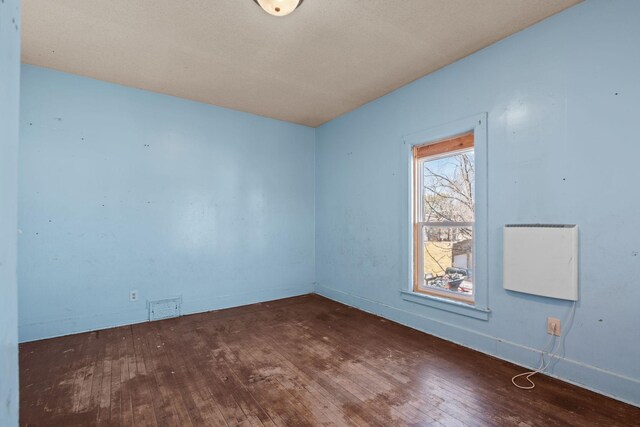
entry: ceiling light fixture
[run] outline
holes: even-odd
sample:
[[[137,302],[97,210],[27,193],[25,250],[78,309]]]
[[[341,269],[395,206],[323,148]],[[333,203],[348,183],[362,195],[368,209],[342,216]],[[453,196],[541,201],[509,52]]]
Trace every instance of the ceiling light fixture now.
[[[260,7],[268,13],[275,16],[285,16],[293,12],[304,0],[254,0]]]

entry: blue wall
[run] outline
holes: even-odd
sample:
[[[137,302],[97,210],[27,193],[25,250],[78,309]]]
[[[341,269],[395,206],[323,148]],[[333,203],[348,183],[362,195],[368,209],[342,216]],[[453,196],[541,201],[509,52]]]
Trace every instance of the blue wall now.
[[[587,1],[318,128],[316,135],[316,292],[487,353],[528,366],[538,365],[538,350],[546,342],[546,316],[564,317],[570,303],[505,291],[502,287],[502,226],[507,223],[578,223],[581,231],[580,295],[574,324],[566,339],[566,348],[551,374],[640,405],[640,313],[638,309],[640,265],[640,199],[636,193],[640,177],[637,117],[640,100],[640,24],[640,1]],[[399,290],[405,285],[408,240],[407,165],[402,136],[483,112],[488,112],[488,170],[489,238],[479,246],[488,246],[490,320],[484,321],[402,300]]]
[[[314,272],[314,130],[310,128],[35,67],[22,66],[21,137],[19,160],[19,320],[21,341],[31,340],[143,321],[147,319],[146,301],[182,295],[184,313],[204,311],[313,292]],[[139,291],[139,302],[129,302],[129,290]]]
[[[18,0],[5,0],[0,3],[0,426],[18,426],[18,328],[16,270],[17,240],[17,192],[19,85],[20,73],[20,39],[19,34],[20,16]]]
[[[22,74],[19,225],[20,339],[24,341],[146,320],[145,300],[182,295],[186,314],[310,292],[315,281],[319,293],[487,353],[528,366],[537,365],[539,348],[546,342],[546,316],[564,317],[570,304],[502,290],[501,229],[505,223],[578,223],[581,231],[580,297],[575,320],[558,363],[553,365],[552,375],[640,405],[640,313],[637,308],[640,288],[634,283],[640,272],[640,201],[633,191],[640,179],[636,156],[640,149],[635,123],[640,97],[640,57],[638,53],[640,1],[590,1],[583,3],[318,128],[313,129],[25,65]],[[489,221],[488,256],[490,319],[485,321],[405,301],[399,291],[405,286],[408,240],[406,159],[402,136],[482,113],[488,113],[488,185]],[[2,128],[1,256],[9,261],[0,268],[3,282],[0,316],[9,323],[15,314],[11,263],[15,261],[11,241],[16,219],[4,214],[15,197],[11,160],[15,130]],[[0,335],[10,365],[1,365],[2,397],[15,377],[15,335]],[[2,68],[0,88],[18,79]],[[139,302],[127,301],[131,289],[139,290]],[[2,103],[0,113],[15,114],[15,107]]]

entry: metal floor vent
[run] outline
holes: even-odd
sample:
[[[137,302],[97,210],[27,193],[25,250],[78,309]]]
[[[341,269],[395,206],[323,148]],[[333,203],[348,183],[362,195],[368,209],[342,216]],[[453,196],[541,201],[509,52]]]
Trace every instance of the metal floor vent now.
[[[170,298],[172,299],[167,299],[152,301],[148,301],[149,317],[149,321],[159,320],[168,318],[179,317],[181,314],[181,298]]]

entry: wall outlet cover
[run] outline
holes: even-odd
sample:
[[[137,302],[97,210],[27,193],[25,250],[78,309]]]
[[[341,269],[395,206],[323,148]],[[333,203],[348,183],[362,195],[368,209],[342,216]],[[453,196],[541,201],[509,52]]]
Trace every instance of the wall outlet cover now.
[[[551,335],[561,336],[561,323],[560,319],[555,318],[551,317],[547,317],[547,333]]]

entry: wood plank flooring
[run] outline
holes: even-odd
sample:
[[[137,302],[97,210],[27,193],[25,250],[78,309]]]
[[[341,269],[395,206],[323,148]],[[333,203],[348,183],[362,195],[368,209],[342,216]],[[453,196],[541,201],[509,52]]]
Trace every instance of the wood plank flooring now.
[[[130,426],[305,426],[309,425],[364,426],[428,425],[439,426],[640,426],[640,409],[544,376],[537,376],[534,391],[515,390],[509,379],[523,369],[516,366],[315,295],[283,300],[23,344],[20,348],[20,424],[24,426],[86,426],[95,425]]]

